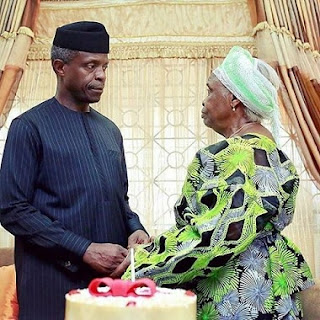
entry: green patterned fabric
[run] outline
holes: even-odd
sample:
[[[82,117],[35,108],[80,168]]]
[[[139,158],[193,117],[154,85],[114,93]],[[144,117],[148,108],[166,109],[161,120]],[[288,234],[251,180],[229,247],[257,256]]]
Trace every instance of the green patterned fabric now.
[[[172,288],[179,287],[193,290],[198,296],[198,320],[269,319],[302,319],[302,311],[297,293],[313,285],[312,275],[308,266],[300,252],[281,232],[292,220],[299,181],[294,165],[282,151],[278,150],[274,142],[267,137],[255,134],[247,134],[241,137],[231,138],[199,150],[189,167],[181,196],[175,205],[176,225],[156,238],[152,244],[137,247],[135,255],[136,278],[148,277],[153,279],[158,285]],[[128,269],[123,278],[130,279],[130,269]]]

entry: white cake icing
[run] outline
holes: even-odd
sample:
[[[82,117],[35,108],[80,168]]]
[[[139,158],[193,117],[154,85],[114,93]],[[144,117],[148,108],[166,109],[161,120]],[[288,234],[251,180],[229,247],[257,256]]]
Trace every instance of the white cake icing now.
[[[157,287],[155,293],[151,296],[144,296],[144,292],[146,288],[138,288],[134,291],[143,295],[136,296],[95,296],[90,293],[88,289],[74,290],[66,295],[66,305],[65,320],[147,320],[196,320],[196,296],[192,292],[181,289],[169,289]]]

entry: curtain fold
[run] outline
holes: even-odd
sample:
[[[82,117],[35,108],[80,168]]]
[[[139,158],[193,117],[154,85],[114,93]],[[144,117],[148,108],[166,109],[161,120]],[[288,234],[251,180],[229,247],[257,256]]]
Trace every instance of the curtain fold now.
[[[0,129],[4,124],[8,113],[12,106],[13,100],[20,82],[25,65],[28,52],[34,36],[33,31],[39,10],[40,0],[4,0],[1,5],[1,10],[5,13],[2,17],[0,27],[1,32],[0,41],[0,68],[1,72],[0,77]]]
[[[90,1],[42,1],[37,30],[37,36],[29,51],[28,60],[49,59],[51,41],[57,26],[77,20],[98,20],[105,24],[111,38],[109,58],[114,60],[145,58],[201,58],[224,57],[233,45],[240,45],[253,52],[255,46],[251,35],[252,27],[249,17],[254,8],[249,7],[247,0],[202,1],[198,0],[168,1],[157,0],[153,1],[140,0],[118,1],[94,0]]]
[[[280,101],[285,111],[282,121],[284,128],[289,134],[299,153],[305,169],[318,191],[314,191],[314,197],[308,197],[303,170],[300,174],[301,184],[299,193],[304,195],[297,198],[297,203],[295,222],[287,228],[284,233],[294,240],[300,247],[304,255],[312,257],[311,261],[307,259],[311,266],[315,276],[320,276],[320,257],[318,250],[320,232],[319,225],[320,209],[319,211],[320,195],[320,139],[319,135],[320,123],[319,76],[320,78],[319,29],[319,11],[320,2],[316,0],[256,0],[257,24],[254,29],[258,56],[273,65],[278,71],[283,83],[280,92]],[[314,206],[308,209],[307,202]],[[288,117],[288,121],[283,120]]]
[[[283,104],[285,109],[288,113],[296,131],[296,141],[306,168],[318,189],[320,189],[320,156],[319,119],[320,109],[317,90],[320,76],[319,32],[319,21],[317,15],[319,11],[319,2],[311,0],[256,0],[258,23],[254,30],[258,52],[258,56],[270,63],[275,63],[284,84],[280,94],[284,95]]]

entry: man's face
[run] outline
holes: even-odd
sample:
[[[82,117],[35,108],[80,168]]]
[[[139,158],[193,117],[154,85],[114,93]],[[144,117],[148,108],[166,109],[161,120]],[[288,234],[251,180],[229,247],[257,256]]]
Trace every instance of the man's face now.
[[[99,101],[104,88],[106,77],[105,73],[109,62],[107,54],[97,53],[89,53],[80,51],[78,55],[68,63],[63,65],[64,71],[63,84],[65,91],[74,102],[81,104],[95,103]]]

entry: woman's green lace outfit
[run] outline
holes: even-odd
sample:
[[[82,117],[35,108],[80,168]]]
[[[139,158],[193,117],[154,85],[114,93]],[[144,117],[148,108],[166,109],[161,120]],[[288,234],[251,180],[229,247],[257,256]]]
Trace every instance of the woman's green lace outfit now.
[[[257,134],[247,134],[241,137],[231,138],[199,150],[189,167],[181,196],[175,205],[176,225],[156,238],[152,244],[138,247],[135,256],[136,278],[150,277],[159,285],[173,288],[180,287],[193,290],[198,296],[198,319],[207,320],[298,319],[302,318],[301,304],[297,293],[313,285],[312,275],[308,266],[298,248],[280,233],[292,221],[299,181],[294,165],[271,139]],[[129,268],[123,277],[130,279]]]

